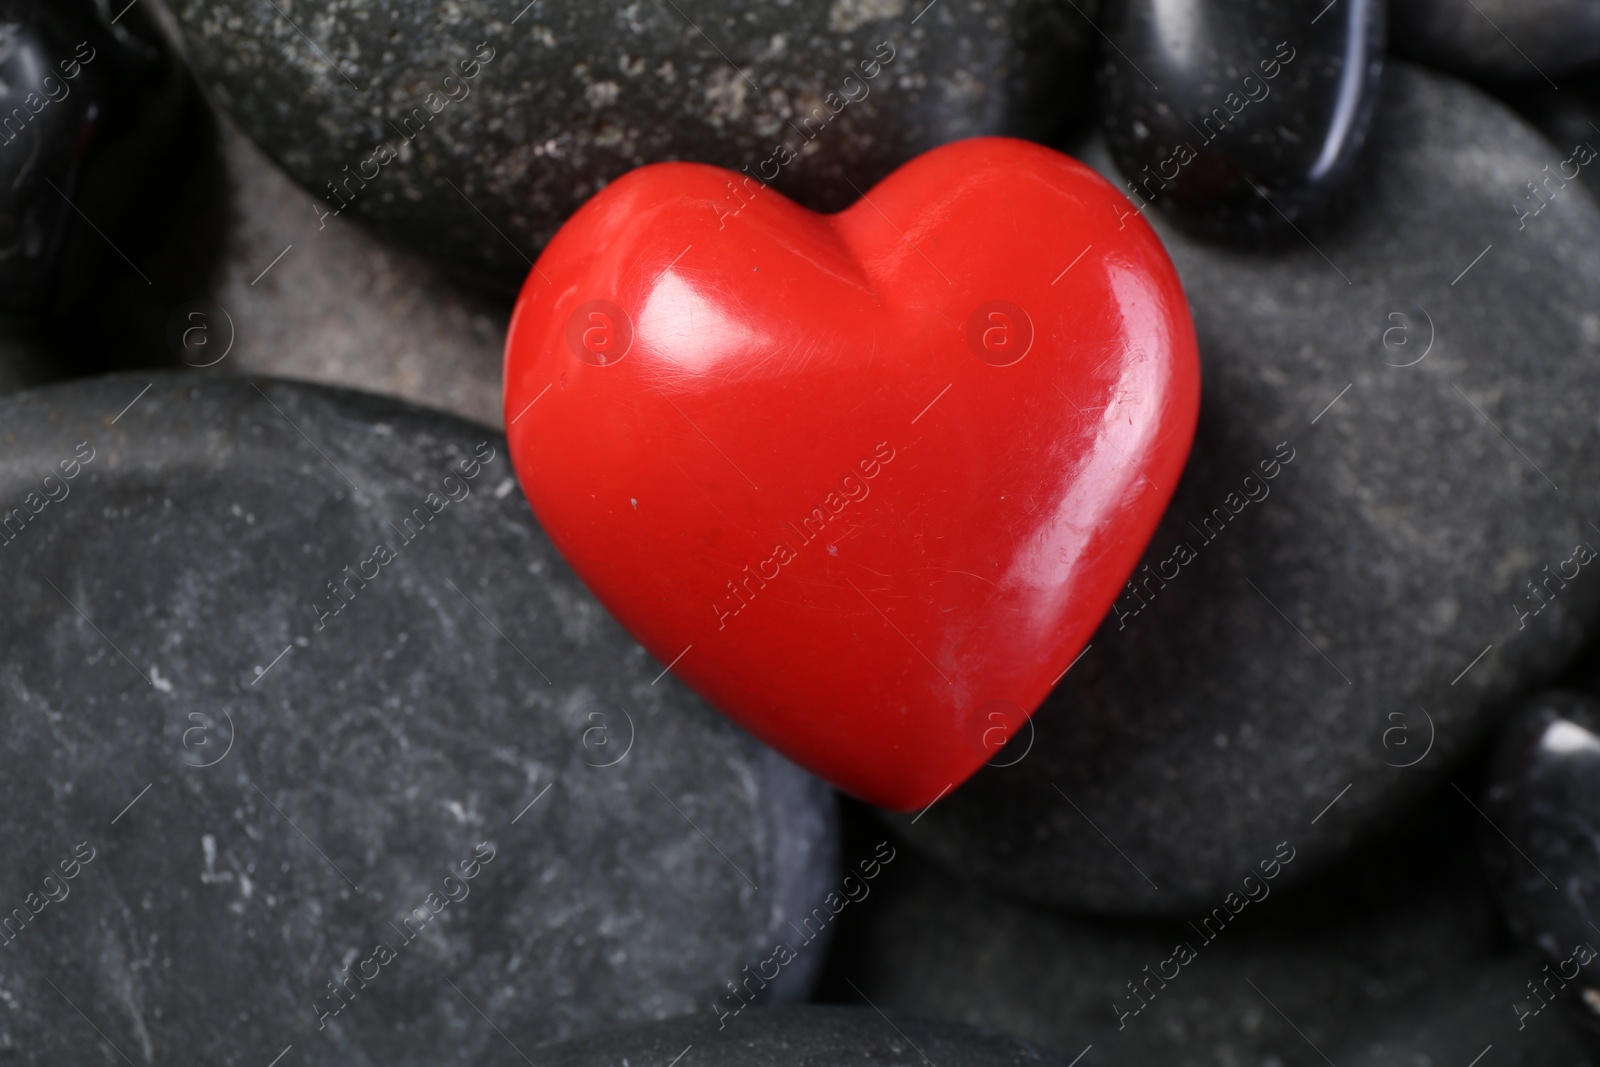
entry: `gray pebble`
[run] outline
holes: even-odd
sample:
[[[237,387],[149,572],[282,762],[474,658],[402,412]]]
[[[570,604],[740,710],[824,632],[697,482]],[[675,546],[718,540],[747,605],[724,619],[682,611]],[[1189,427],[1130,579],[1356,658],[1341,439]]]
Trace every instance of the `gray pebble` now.
[[[0,953],[0,1048],[26,1062],[150,1062],[267,1063],[291,1044],[294,1064],[469,1063],[506,1037],[523,1047],[702,1008],[832,887],[836,848],[831,792],[705,707],[625,635],[562,562],[532,519],[498,433],[395,401],[308,385],[165,374],[111,377],[28,392],[0,402],[0,498],[8,509],[0,556],[11,597],[0,630],[7,656],[0,674],[0,912],[13,920]],[[765,995],[777,1000],[803,997],[822,958],[820,946],[797,958]]]
[[[1088,120],[1089,46],[1096,34],[1072,7],[1035,0],[793,0],[785,2],[575,4],[548,0],[523,8],[485,0],[383,0],[300,0],[289,14],[254,0],[173,0],[200,79],[219,105],[316,197],[319,212],[344,211],[502,293],[514,292],[543,244],[581,203],[619,175],[644,163],[682,159],[746,169],[816,210],[837,210],[906,159],[952,139],[994,132],[1049,137],[1063,124]],[[799,152],[786,166],[771,162],[780,142]]]

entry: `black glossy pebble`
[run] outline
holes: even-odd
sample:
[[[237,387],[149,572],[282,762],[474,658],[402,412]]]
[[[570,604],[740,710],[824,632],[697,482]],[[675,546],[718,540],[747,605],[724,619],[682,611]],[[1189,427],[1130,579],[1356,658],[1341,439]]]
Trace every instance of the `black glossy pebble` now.
[[[318,213],[359,219],[492,289],[513,294],[529,272],[530,260],[576,208],[611,180],[642,164],[683,158],[745,172],[817,210],[839,210],[908,158],[953,139],[999,133],[1049,138],[1064,124],[1084,124],[1090,111],[1094,3],[1047,0],[683,0],[677,3],[507,4],[499,0],[457,0],[442,24],[437,0],[397,0],[377,6],[340,0],[297,0],[291,21],[263,0],[177,0],[170,6],[182,24],[199,78],[243,129],[317,198]]]
[[[1595,1051],[1600,1051],[1600,910],[1600,699],[1584,694],[1551,690],[1527,700],[1501,736],[1483,806],[1494,827],[1485,827],[1482,837],[1486,864],[1512,926],[1523,942],[1544,957],[1545,968],[1528,976],[1531,984],[1517,991],[1518,1013],[1533,1019],[1545,1013],[1544,1008],[1559,1004],[1558,1013],[1581,1022]]]
[[[369,395],[261,379],[111,376],[0,400],[0,583],[8,594],[0,625],[0,1059],[25,1063],[269,1063],[290,1044],[292,1064],[465,1064],[508,1038],[524,1048],[629,1022],[700,1010],[789,940],[796,954],[751,992],[773,1000],[803,997],[825,950],[791,931],[835,886],[832,793],[713,712],[652,660],[596,603],[549,545],[516,485],[502,436],[467,422]]]
[[[140,212],[141,175],[166,149],[189,82],[143,7],[89,0],[0,0],[0,315],[34,315],[82,294],[62,292],[100,261],[123,254],[107,242],[106,232],[127,240],[120,216],[129,211]]]
[[[1062,1067],[1068,1061],[1007,1036],[962,1025],[881,1014],[869,1008],[807,1005],[757,1009],[721,1024],[709,1013],[627,1028],[541,1050],[536,1058],[541,1067],[617,1067],[624,1064],[659,1067],[680,1063],[685,1067],[928,1067]],[[504,1042],[476,1067],[516,1067],[526,1061]],[[1078,1062],[1077,1067],[1094,1067],[1109,1061],[1092,1055]]]
[[[1137,206],[1152,204],[1195,231],[1240,242],[1294,238],[1291,224],[1313,213],[1337,194],[1357,165],[1381,79],[1384,32],[1384,0],[1344,0],[1332,5],[1309,0],[1287,3],[1277,0],[1111,0],[1103,16],[1110,47],[1103,50],[1099,79],[1103,103],[1101,121],[1113,157],[1124,180],[1122,186]]]

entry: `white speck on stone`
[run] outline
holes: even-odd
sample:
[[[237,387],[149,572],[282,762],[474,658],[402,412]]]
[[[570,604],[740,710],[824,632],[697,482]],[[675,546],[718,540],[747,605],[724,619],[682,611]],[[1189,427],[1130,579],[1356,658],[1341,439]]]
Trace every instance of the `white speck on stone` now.
[[[215,863],[217,856],[216,840],[212,834],[203,834],[201,840],[205,869],[201,875],[202,884],[211,884],[233,880],[233,874],[229,872],[218,873],[215,869]]]
[[[973,102],[983,98],[988,92],[987,86],[970,72],[964,69],[958,69],[946,79],[941,79],[946,98],[957,103]]]
[[[172,682],[162,676],[158,668],[153,664],[150,669],[150,677],[152,685],[158,690],[163,693],[168,694],[172,693],[174,688]]]
[[[592,107],[598,108],[609,106],[615,103],[619,95],[620,87],[615,81],[606,80],[590,83],[585,90],[585,100]]]
[[[870,20],[897,18],[906,12],[906,0],[834,0],[829,12],[828,21],[829,29],[842,33],[852,31]]]
[[[514,485],[514,480],[508,477],[504,479],[496,488],[493,495],[497,499],[503,499],[512,492]]]
[[[705,100],[710,110],[710,118],[714,124],[719,125],[725,122],[740,120],[744,114],[749,85],[742,74],[725,66],[718,69],[706,79]]]
[[[443,807],[448,811],[461,823],[475,822],[480,821],[476,815],[471,812],[457,800],[450,799],[441,802]]]

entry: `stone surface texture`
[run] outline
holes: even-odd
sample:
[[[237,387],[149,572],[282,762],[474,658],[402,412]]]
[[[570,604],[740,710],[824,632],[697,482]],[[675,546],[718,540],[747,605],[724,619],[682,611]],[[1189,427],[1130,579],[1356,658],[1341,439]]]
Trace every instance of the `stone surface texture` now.
[[[388,399],[262,379],[113,375],[0,400],[1,559],[11,600],[0,622],[0,813],[0,906],[11,919],[0,954],[0,1052],[31,1062],[129,1062],[266,1063],[291,1043],[293,1062],[338,1065],[471,1063],[505,1036],[523,1047],[702,1008],[819,901],[837,878],[832,793],[723,720],[665,673],[610,619],[549,547],[514,482],[502,439],[493,431]],[[802,998],[821,960],[820,945],[792,963],[766,996]]]
[[[1236,905],[1219,896],[1212,911],[1185,920],[1117,922],[1066,915],[1005,900],[908,856],[887,873],[879,890],[857,913],[827,991],[843,1000],[1004,1030],[1070,1058],[1091,1044],[1098,1062],[1119,1067],[1202,1067],[1323,1062],[1372,1065],[1468,1064],[1492,1043],[1496,1062],[1534,1067],[1577,1067],[1590,1061],[1554,1012],[1520,1029],[1513,1006],[1543,961],[1507,943],[1477,857],[1475,833],[1481,818],[1449,789],[1396,816],[1400,829],[1364,848],[1315,884],[1284,890],[1285,874],[1316,857],[1300,850],[1275,879],[1236,880]],[[1192,949],[1187,963],[1174,959],[1178,945]]]
[[[571,1042],[544,1051],[539,1059],[553,1067],[607,1067],[622,1063],[666,1064],[681,1053],[697,1067],[912,1067],[934,1062],[942,1067],[1060,1067],[1064,1061],[1010,1037],[956,1024],[887,1016],[863,1007],[794,1006],[765,1009],[745,1015],[721,1030],[709,1016],[684,1018],[610,1031],[595,1038]],[[523,1062],[514,1050],[501,1045],[479,1067],[506,1067]],[[1095,1067],[1101,1060],[1082,1060],[1082,1067]]]
[[[541,247],[565,218],[607,182],[644,163],[680,158],[745,169],[815,209],[836,210],[906,159],[949,140],[991,132],[1048,136],[1063,122],[1087,120],[1092,30],[1080,12],[1042,0],[793,0],[787,3],[531,4],[520,10],[488,0],[459,0],[446,10],[423,0],[301,0],[290,14],[250,0],[172,0],[201,81],[221,107],[331,211],[345,211],[504,295],[515,292]],[[780,143],[799,153],[793,162],[770,164]]]

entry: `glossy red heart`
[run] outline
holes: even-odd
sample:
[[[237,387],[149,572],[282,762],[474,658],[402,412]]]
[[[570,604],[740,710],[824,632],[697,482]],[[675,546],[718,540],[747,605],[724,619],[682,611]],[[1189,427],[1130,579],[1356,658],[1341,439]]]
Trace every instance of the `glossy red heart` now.
[[[811,213],[745,175],[685,162],[645,166],[612,183],[572,217],[545,250],[519,299],[508,339],[505,379],[507,428],[516,469],[541,524],[588,586],[650,652],[729,717],[815,773],[872,804],[909,811],[931,803],[992,758],[1080,653],[1141,555],[1179,478],[1197,420],[1199,376],[1195,337],[1178,278],[1158,239],[1122,195],[1078,161],[1028,142],[987,137],[948,145],[910,161],[837,216]]]

